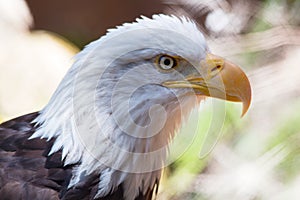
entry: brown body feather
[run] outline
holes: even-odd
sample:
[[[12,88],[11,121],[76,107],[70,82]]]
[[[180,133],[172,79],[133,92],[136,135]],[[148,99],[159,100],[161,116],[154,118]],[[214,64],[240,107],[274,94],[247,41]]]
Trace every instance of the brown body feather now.
[[[0,198],[3,200],[32,200],[36,199],[43,200],[54,200],[58,199],[69,200],[78,200],[76,199],[87,200],[94,199],[98,189],[99,178],[99,174],[91,175],[87,177],[83,177],[75,186],[69,189],[67,187],[72,175],[72,168],[77,165],[64,166],[61,157],[61,151],[57,152],[50,156],[48,154],[53,144],[53,140],[47,141],[44,139],[38,139],[27,140],[35,131],[35,126],[31,122],[39,113],[32,113],[6,122],[0,125]],[[123,190],[121,185],[117,190],[107,196],[102,198],[98,198],[98,200],[119,200],[123,199]],[[135,200],[148,200],[152,199],[153,192],[157,192],[153,188],[149,188],[145,195],[141,194]],[[158,184],[154,186],[157,188]]]

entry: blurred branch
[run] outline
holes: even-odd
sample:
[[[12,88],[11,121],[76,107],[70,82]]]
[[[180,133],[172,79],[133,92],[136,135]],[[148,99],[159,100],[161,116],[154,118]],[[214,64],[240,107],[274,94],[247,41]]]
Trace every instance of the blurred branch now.
[[[238,35],[213,39],[209,41],[211,49],[225,56],[238,54],[246,52],[254,52],[266,50],[286,45],[300,45],[300,28],[296,27],[288,26],[279,26],[265,31],[246,34],[247,35]],[[230,51],[227,50],[230,49]]]

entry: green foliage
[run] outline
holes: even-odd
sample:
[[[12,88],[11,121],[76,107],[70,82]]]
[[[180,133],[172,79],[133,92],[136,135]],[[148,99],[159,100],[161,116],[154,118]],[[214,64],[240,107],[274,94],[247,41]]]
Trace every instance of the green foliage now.
[[[293,104],[295,105],[291,104],[291,109],[287,113],[283,114],[281,123],[278,123],[278,126],[275,130],[273,136],[271,138],[267,147],[267,150],[279,145],[281,145],[288,151],[288,155],[283,161],[279,167],[279,174],[281,174],[281,178],[289,180],[294,178],[299,173],[300,159],[300,125],[299,121],[300,117],[300,113],[296,111],[300,111],[300,101]]]

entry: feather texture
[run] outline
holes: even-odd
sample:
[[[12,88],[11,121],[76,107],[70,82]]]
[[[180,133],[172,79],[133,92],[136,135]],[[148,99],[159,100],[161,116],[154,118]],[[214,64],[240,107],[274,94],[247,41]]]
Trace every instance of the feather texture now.
[[[168,154],[168,144],[183,121],[189,114],[192,108],[198,105],[198,100],[194,96],[184,95],[188,89],[172,90],[163,87],[162,83],[170,78],[178,78],[182,76],[176,72],[170,73],[162,73],[155,65],[155,56],[163,54],[168,54],[185,58],[191,65],[200,63],[208,50],[203,35],[197,28],[194,22],[184,17],[178,18],[174,16],[154,15],[153,19],[142,17],[133,23],[124,25],[108,31],[106,35],[88,45],[85,49],[76,56],[75,62],[62,81],[48,104],[33,121],[36,127],[30,125],[30,134],[26,135],[30,142],[41,140],[46,144],[51,144],[47,152],[41,159],[46,162],[50,158],[59,157],[61,169],[68,169],[68,181],[62,190],[66,191],[62,198],[71,199],[79,194],[77,190],[82,192],[85,188],[90,188],[83,193],[101,199],[109,195],[120,194],[127,200],[151,197],[154,189],[158,187],[158,182]]]
[[[49,152],[52,147],[54,140],[47,141],[39,138],[30,140],[28,139],[36,129],[31,122],[39,113],[32,113],[6,122],[0,125],[0,195],[2,200],[13,200],[17,199],[28,200],[36,199],[43,200],[53,200],[57,199],[72,200],[79,200],[77,199],[90,200],[94,199],[103,200],[109,199],[112,200],[119,200],[123,199],[124,190],[121,185],[115,189],[113,193],[109,193],[105,197],[99,198],[95,198],[98,191],[99,175],[92,174],[82,179],[71,189],[67,187],[72,175],[72,171],[79,164],[64,166],[62,159],[62,153],[59,151],[48,156]],[[154,186],[158,187],[158,182],[150,189],[144,193],[139,193],[136,199],[144,200],[145,199],[151,199],[154,190]]]

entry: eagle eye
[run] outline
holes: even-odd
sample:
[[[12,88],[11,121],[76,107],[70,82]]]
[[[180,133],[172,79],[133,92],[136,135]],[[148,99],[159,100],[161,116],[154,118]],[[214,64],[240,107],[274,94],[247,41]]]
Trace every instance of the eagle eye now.
[[[177,63],[176,59],[170,56],[164,55],[163,55],[159,57],[158,62],[159,67],[164,70],[168,70],[171,69],[177,65]]]

